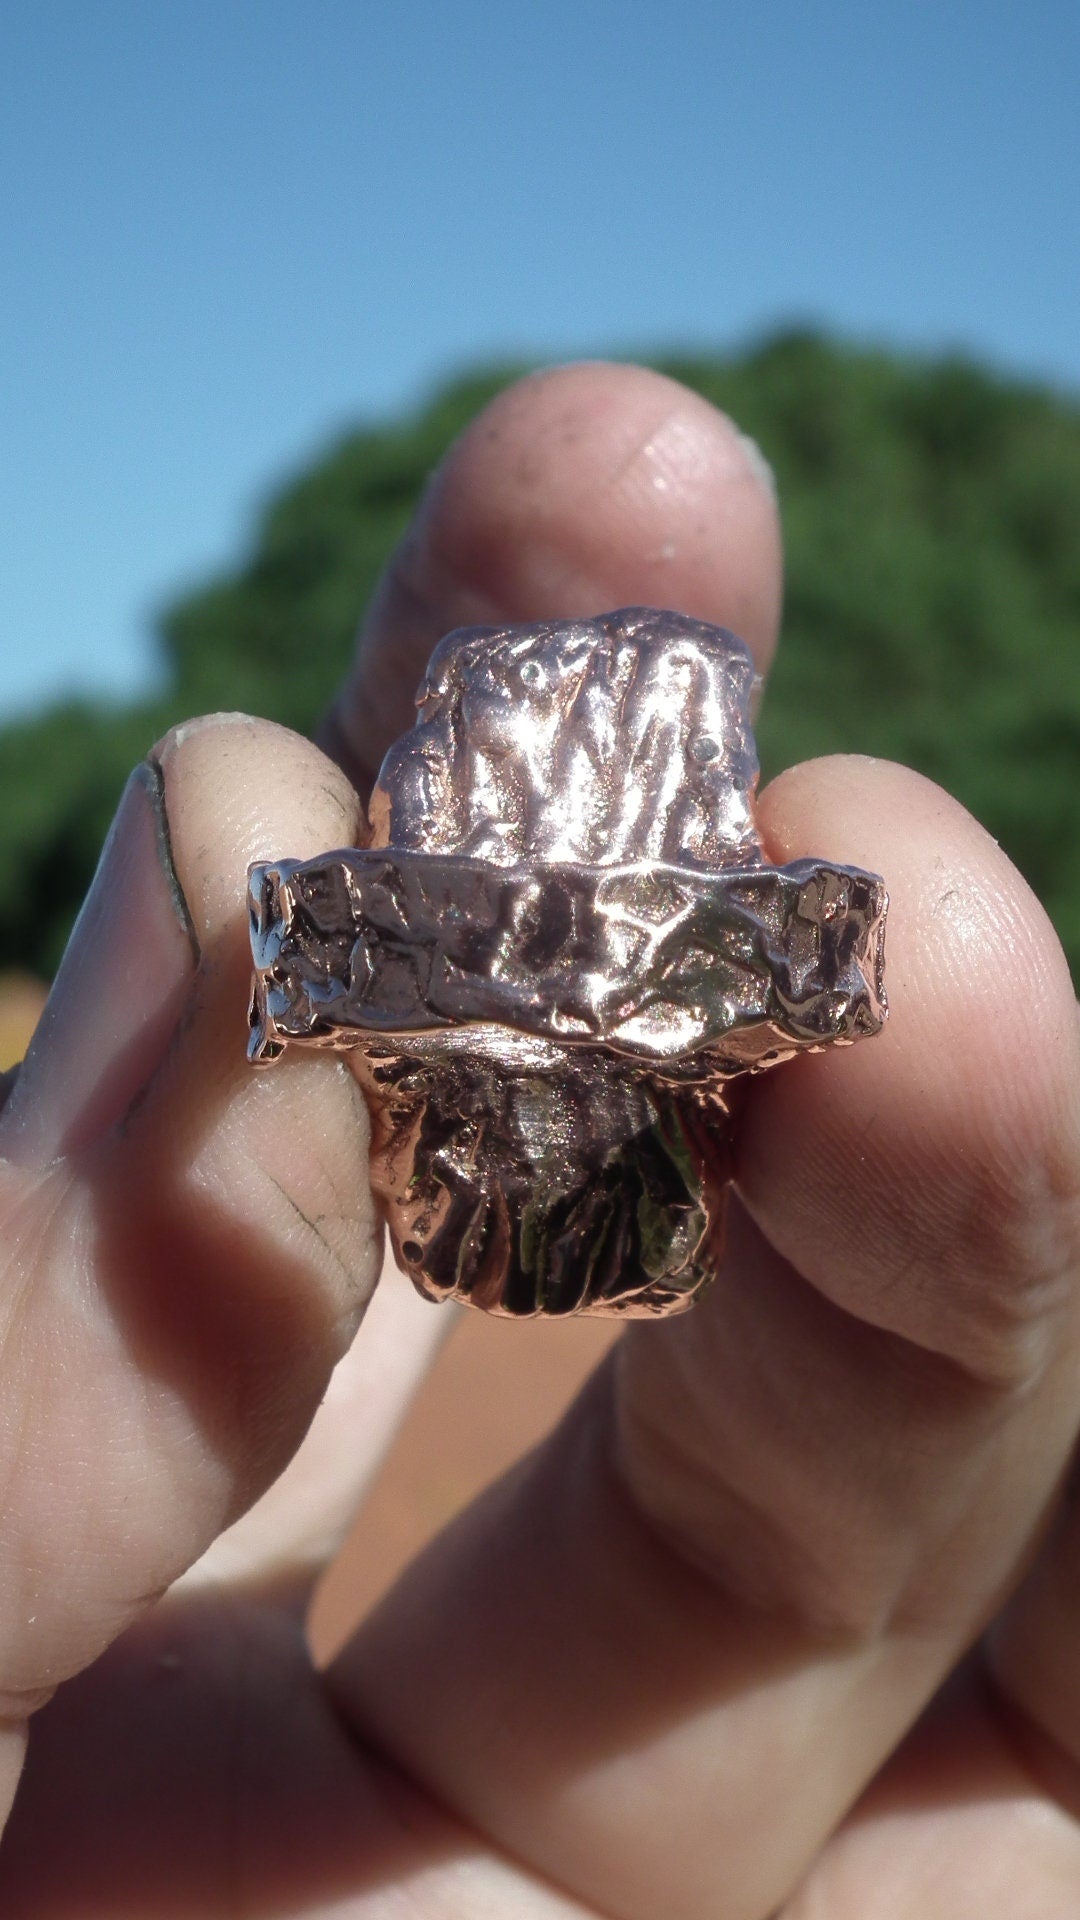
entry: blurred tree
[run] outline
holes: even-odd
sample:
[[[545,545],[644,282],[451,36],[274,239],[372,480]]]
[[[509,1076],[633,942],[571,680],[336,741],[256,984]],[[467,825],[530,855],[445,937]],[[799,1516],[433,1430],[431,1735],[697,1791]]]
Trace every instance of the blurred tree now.
[[[907,761],[952,789],[1000,839],[1046,902],[1077,970],[1080,945],[1080,407],[955,359],[926,364],[841,347],[808,333],[786,333],[736,358],[663,364],[732,415],[761,445],[777,471],[787,544],[786,638],[759,732],[766,775],[810,754],[854,749]],[[128,768],[173,719],[217,707],[248,708],[310,731],[346,662],[358,618],[428,472],[457,432],[512,373],[506,370],[452,384],[414,419],[350,435],[269,501],[244,564],[167,612],[160,626],[171,677],[165,698],[118,712],[71,704],[0,732],[0,956],[45,973],[54,967]]]

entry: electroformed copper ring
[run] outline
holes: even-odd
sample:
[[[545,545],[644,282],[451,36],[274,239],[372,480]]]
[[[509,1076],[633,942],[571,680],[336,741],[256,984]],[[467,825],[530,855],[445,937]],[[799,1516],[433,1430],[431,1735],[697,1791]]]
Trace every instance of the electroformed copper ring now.
[[[847,1044],[882,1027],[885,887],[876,875],[822,860],[769,865],[751,811],[758,766],[747,712],[755,673],[747,648],[730,633],[670,612],[631,608],[594,620],[453,632],[436,648],[418,695],[418,723],[388,751],[370,804],[370,844],[304,861],[278,859],[252,866],[248,887],[255,972],[249,1058],[266,1065],[291,1044],[350,1049],[373,1117],[372,1181],[385,1209],[397,1258],[429,1299],[455,1297],[495,1314],[668,1314],[688,1307],[719,1264],[730,1159],[733,1078],[827,1044]]]

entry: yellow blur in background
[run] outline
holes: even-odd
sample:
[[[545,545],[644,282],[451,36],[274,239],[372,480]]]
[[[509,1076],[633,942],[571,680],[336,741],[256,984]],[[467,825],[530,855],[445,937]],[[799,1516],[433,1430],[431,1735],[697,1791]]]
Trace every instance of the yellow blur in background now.
[[[0,1071],[5,1071],[23,1059],[35,1025],[47,996],[47,987],[28,974],[9,972],[0,975]]]

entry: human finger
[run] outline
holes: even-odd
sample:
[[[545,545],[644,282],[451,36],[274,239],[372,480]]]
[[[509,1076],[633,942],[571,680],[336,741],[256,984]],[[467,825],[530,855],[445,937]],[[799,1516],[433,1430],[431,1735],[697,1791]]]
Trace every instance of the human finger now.
[[[837,1305],[951,1359],[977,1378],[1014,1385],[1041,1368],[1074,1304],[1080,1170],[1080,1024],[1065,958],[1047,916],[1003,852],[968,814],[930,781],[884,763],[840,756],[785,773],[762,795],[761,824],[778,858],[790,859],[830,841],[835,825],[850,860],[877,859],[891,889],[888,966],[893,1017],[875,1045],[810,1057],[755,1083],[740,1138],[739,1182],[749,1207],[769,1238]],[[870,795],[878,808],[873,823],[863,809]]]
[[[669,606],[739,632],[764,672],[775,648],[781,597],[781,554],[778,514],[769,470],[758,450],[725,415],[680,384],[642,366],[589,363],[557,368],[520,381],[490,403],[459,439],[429,483],[417,515],[389,564],[359,638],[355,663],[327,722],[326,744],[366,795],[388,745],[412,722],[413,694],[436,642],[456,626],[590,616],[626,604]]]
[[[1020,1573],[1051,1508],[1076,1429],[1078,1223],[1065,1198],[1080,1155],[1076,1029],[1066,967],[1041,908],[986,834],[928,781],[880,763],[836,761],[796,769],[762,803],[766,841],[777,858],[821,851],[885,873],[892,892],[888,967],[892,1012],[884,1036],[860,1048],[796,1062],[750,1086],[728,1256],[712,1293],[680,1320],[634,1326],[554,1439],[436,1543],[359,1633],[332,1675],[336,1695],[354,1722],[498,1845],[619,1920],[656,1914],[751,1920],[772,1912]]]
[[[0,1119],[0,1260],[4,1275],[0,1351],[5,1548],[0,1570],[0,1701],[12,1729],[65,1677],[86,1664],[276,1477],[299,1444],[376,1281],[379,1233],[367,1181],[367,1114],[346,1067],[301,1056],[270,1076],[253,1075],[244,1055],[247,988],[246,863],[276,847],[309,853],[355,836],[358,803],[343,775],[312,746],[268,723],[220,716],[177,729],[133,776],[31,1048]],[[8,1791],[18,1764],[18,1731],[9,1742]]]

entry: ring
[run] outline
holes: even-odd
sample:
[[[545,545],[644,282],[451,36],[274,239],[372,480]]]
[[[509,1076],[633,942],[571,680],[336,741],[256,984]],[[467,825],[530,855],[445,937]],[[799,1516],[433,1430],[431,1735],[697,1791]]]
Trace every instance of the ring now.
[[[372,1182],[386,1212],[396,1257],[423,1294],[503,1314],[667,1314],[687,1308],[718,1269],[738,1078],[822,1045],[851,1043],[883,1026],[885,887],[876,875],[821,859],[769,864],[752,813],[758,765],[748,712],[755,683],[752,656],[735,635],[675,613],[637,608],[589,620],[455,631],[437,646],[417,696],[418,721],[388,752],[370,802],[370,842],[308,860],[272,859],[250,868],[249,903],[254,970],[248,1058],[266,1066],[290,1044],[349,1050],[372,1115]]]

